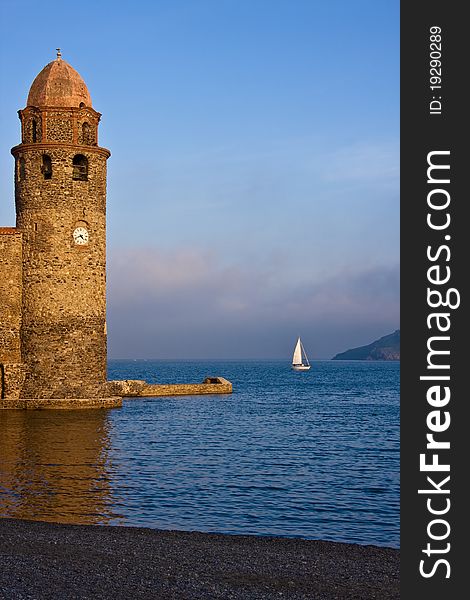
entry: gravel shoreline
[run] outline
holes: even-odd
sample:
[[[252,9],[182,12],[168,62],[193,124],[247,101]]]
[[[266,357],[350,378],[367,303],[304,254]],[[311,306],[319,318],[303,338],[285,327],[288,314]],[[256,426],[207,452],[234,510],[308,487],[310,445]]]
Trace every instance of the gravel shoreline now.
[[[230,599],[264,600],[283,599],[325,599],[387,600],[399,598],[399,550],[389,548],[297,539],[158,530],[141,528],[58,524],[0,518],[0,596],[1,600],[46,599],[155,599],[159,600]]]

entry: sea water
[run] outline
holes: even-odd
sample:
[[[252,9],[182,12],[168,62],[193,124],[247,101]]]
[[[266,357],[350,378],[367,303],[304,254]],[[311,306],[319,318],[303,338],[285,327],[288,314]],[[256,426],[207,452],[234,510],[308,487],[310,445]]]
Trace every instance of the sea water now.
[[[163,398],[127,399],[121,409],[69,411],[0,411],[0,516],[78,523],[121,525],[240,534],[287,536],[399,547],[399,362],[316,361],[309,372],[295,372],[284,361],[141,361],[109,361],[109,379],[143,379],[155,383],[200,383],[207,376],[223,376],[233,383],[233,394]]]

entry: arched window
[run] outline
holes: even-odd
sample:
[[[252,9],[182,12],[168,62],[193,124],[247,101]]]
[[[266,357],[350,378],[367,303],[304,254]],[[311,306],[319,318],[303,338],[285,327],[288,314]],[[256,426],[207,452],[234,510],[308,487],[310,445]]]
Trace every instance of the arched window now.
[[[51,157],[48,155],[44,154],[42,157],[42,166],[41,170],[43,174],[44,179],[51,179],[52,177],[52,164]]]
[[[32,140],[33,142],[37,142],[37,122],[34,118],[32,121]]]
[[[90,123],[84,122],[82,125],[82,143],[87,145],[91,145],[92,142],[91,137],[91,128],[89,124]]]
[[[26,163],[24,158],[20,157],[19,161],[18,170],[18,176],[20,181],[25,179],[26,177]]]
[[[86,157],[81,154],[76,154],[73,159],[73,180],[87,181],[88,177],[88,161]]]

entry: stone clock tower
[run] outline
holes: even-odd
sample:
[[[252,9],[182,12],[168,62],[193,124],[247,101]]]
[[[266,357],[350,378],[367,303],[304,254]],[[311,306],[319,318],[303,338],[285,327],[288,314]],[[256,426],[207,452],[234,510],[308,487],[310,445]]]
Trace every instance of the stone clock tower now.
[[[107,381],[106,280],[106,163],[111,153],[98,145],[98,127],[101,115],[92,106],[91,97],[81,76],[57,52],[57,58],[45,66],[32,83],[25,108],[19,111],[21,126],[21,143],[13,148],[16,210],[16,227],[0,227],[0,409],[77,408],[110,408],[122,405],[122,396],[155,396],[232,393],[232,384],[222,378],[208,378],[201,384],[149,385],[143,380],[127,380]]]
[[[18,111],[21,122],[21,143],[12,149],[15,165],[16,228],[22,239],[21,256],[22,265],[21,320],[19,330],[21,361],[25,368],[20,394],[21,398],[52,399],[88,399],[105,395],[107,348],[106,321],[106,162],[111,153],[98,145],[98,126],[101,116],[92,106],[91,97],[81,76],[57,52],[57,58],[44,67],[32,83],[25,108]]]

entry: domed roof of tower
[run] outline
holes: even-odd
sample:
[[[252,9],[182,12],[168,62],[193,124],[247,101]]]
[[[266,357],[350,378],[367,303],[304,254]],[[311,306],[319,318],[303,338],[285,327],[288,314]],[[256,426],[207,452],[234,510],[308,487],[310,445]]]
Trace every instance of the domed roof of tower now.
[[[65,61],[61,57],[60,49],[58,49],[57,58],[45,66],[42,70],[36,77],[31,86],[27,101],[27,106],[46,107],[78,107],[82,104],[88,107],[92,106],[91,98],[86,85],[79,73]]]

